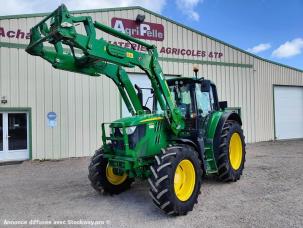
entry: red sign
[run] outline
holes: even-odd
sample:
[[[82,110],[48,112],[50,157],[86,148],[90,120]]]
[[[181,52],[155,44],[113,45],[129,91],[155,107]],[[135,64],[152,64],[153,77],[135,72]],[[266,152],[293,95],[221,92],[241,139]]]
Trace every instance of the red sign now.
[[[30,33],[20,30],[22,29],[12,30],[7,30],[3,27],[0,27],[0,37],[6,38],[10,38],[25,39],[30,39]]]
[[[143,39],[159,41],[163,41],[164,39],[164,28],[162,24],[150,23],[148,22],[138,23],[134,20],[125,19],[119,18],[112,18],[111,23],[112,28],[116,30],[121,32],[126,33],[131,36],[136,38]]]

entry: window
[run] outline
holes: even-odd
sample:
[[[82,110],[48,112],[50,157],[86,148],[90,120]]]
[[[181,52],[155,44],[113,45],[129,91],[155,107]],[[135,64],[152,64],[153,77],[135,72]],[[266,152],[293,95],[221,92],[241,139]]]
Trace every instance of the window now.
[[[193,108],[191,96],[190,84],[186,84],[188,85],[178,86],[171,86],[170,88],[173,100],[175,100],[176,104],[176,106],[180,109],[182,116],[186,118],[192,118]]]
[[[3,115],[4,114],[0,113],[0,151],[3,151]]]
[[[212,90],[209,92],[202,92],[201,89],[201,84],[199,84],[197,83],[195,88],[197,104],[198,112],[203,117],[207,116],[212,109],[214,101],[212,94]]]

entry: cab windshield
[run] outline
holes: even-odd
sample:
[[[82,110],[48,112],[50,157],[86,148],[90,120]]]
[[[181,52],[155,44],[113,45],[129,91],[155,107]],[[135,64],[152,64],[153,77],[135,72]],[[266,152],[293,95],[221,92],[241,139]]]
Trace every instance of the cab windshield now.
[[[192,85],[190,84],[180,84],[176,85],[173,85],[169,86],[172,98],[175,102],[177,107],[180,109],[182,116],[186,119],[188,119],[193,118],[194,106],[193,107],[192,96],[193,96],[191,88]],[[160,106],[158,102],[157,103],[156,110],[154,110],[158,113],[163,113],[163,111]]]
[[[180,109],[182,116],[186,119],[194,118],[198,115],[202,117],[205,117],[216,108],[215,105],[215,98],[213,95],[213,89],[214,88],[210,87],[210,91],[203,91],[201,83],[191,83],[185,84],[180,83],[169,86],[172,98],[175,102],[177,107]],[[156,102],[155,111],[159,114],[163,112],[158,102]],[[194,102],[194,100],[196,100],[196,108]]]
[[[176,105],[180,110],[183,117],[187,119],[192,117],[193,109],[192,99],[191,96],[192,96],[191,89],[190,90],[191,85],[189,84],[185,84],[187,85],[177,85],[171,86],[169,87],[173,98],[174,101],[175,99]]]

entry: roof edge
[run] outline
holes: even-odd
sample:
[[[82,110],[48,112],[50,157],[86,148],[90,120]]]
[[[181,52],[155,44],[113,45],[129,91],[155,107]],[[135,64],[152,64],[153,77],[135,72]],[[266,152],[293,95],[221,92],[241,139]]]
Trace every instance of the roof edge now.
[[[147,9],[140,6],[130,6],[126,7],[117,7],[113,8],[95,9],[81,10],[69,11],[72,13],[92,13],[101,12],[114,11],[127,10],[138,9],[144,11],[157,17],[159,17],[172,23],[196,33],[206,37],[212,40],[222,44],[236,50],[255,58],[269,63],[294,70],[303,73],[303,69],[301,69],[280,63],[267,59],[261,57],[246,51],[231,44],[229,44],[221,40],[192,28],[185,25],[181,23],[175,21],[169,18],[152,11]],[[22,18],[37,17],[46,16],[51,12],[45,12],[47,13],[25,14],[1,16],[0,15],[0,20],[11,19],[18,19]]]
[[[130,6],[126,7],[120,7],[110,8],[96,9],[78,10],[73,10],[69,12],[76,14],[79,13],[92,13],[98,12],[117,11],[124,10],[139,9],[144,10],[149,12],[154,13],[154,12],[148,10],[140,6]],[[38,13],[24,14],[20,14],[8,15],[0,16],[0,20],[9,19],[16,19],[34,17],[38,17],[50,15],[51,11],[49,12]]]

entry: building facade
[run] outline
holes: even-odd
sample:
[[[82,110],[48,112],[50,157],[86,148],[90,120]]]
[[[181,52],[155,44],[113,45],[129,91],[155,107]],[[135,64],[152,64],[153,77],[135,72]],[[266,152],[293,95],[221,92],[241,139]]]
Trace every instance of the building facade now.
[[[123,105],[118,91],[112,82],[106,77],[92,77],[56,70],[47,62],[40,58],[31,56],[26,53],[25,49],[29,41],[29,30],[47,14],[36,14],[34,15],[21,15],[0,17],[0,149],[0,161],[34,159],[58,159],[72,157],[90,156],[101,144],[101,122],[109,122],[127,114]],[[75,11],[74,15],[89,15],[95,20],[136,37],[157,45],[164,74],[168,77],[177,76],[193,76],[193,65],[199,66],[199,75],[212,80],[216,83],[220,100],[227,100],[229,106],[240,108],[243,123],[243,127],[247,143],[278,139],[297,138],[303,138],[303,71],[266,60],[157,14],[140,7],[129,7],[99,10]],[[149,81],[139,68],[127,69],[133,82],[148,87]],[[130,44],[100,32],[97,36],[117,45],[130,48]],[[136,21],[138,15],[145,16],[144,20],[140,22]],[[136,50],[144,50],[137,45]],[[83,28],[79,27],[79,32],[83,32]],[[292,110],[291,117],[288,109]]]

